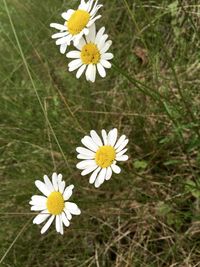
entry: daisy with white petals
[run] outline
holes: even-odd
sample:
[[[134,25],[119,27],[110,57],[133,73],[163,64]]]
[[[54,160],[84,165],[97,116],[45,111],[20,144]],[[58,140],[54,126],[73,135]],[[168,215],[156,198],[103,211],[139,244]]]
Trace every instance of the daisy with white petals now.
[[[85,147],[79,147],[75,150],[79,153],[77,158],[84,160],[77,164],[77,168],[82,170],[81,175],[86,175],[92,173],[89,180],[90,183],[96,185],[94,186],[98,188],[105,180],[109,180],[111,177],[113,172],[117,174],[121,172],[120,167],[116,165],[116,161],[124,161],[128,160],[128,156],[125,154],[127,150],[126,145],[128,144],[128,140],[124,134],[117,140],[118,131],[115,127],[107,134],[105,130],[102,130],[102,140],[99,136],[94,130],[90,131],[90,135],[84,137],[81,141]]]
[[[67,228],[70,224],[70,220],[72,219],[72,215],[80,215],[81,211],[76,204],[71,202],[66,201],[71,197],[74,185],[70,185],[65,188],[65,183],[62,179],[62,175],[60,174],[53,173],[51,182],[47,175],[44,175],[44,183],[38,180],[34,182],[36,186],[45,196],[37,195],[32,196],[31,200],[28,204],[32,205],[31,210],[34,211],[40,211],[40,213],[34,218],[33,223],[36,224],[40,224],[46,221],[45,225],[41,228],[41,234],[45,233],[48,229],[54,220],[55,218],[55,223],[56,231],[61,234],[64,234],[63,227],[63,223]]]
[[[108,40],[108,35],[103,33],[105,32],[105,27],[103,27],[96,33],[96,28],[94,23],[90,29],[89,33],[86,37],[81,39],[78,45],[75,45],[78,51],[72,51],[67,54],[67,58],[74,58],[68,65],[70,71],[78,70],[76,74],[77,79],[79,79],[85,70],[86,80],[93,82],[95,82],[96,76],[97,69],[99,74],[103,79],[106,75],[105,69],[111,68],[111,63],[108,61],[113,58],[113,54],[107,52],[111,45],[112,41]]]
[[[64,25],[62,24],[55,23],[51,23],[50,26],[60,31],[52,36],[53,39],[57,39],[56,42],[57,45],[60,45],[60,52],[64,54],[66,51],[68,45],[70,45],[70,42],[73,41],[75,45],[79,43],[79,41],[83,35],[87,35],[89,32],[89,28],[93,25],[95,21],[101,17],[101,15],[96,16],[97,12],[102,6],[103,5],[98,5],[98,0],[94,2],[94,0],[90,0],[86,2],[84,1],[86,0],[81,0],[81,4],[79,6],[77,10],[70,9],[66,12],[62,13],[62,17],[65,21]]]

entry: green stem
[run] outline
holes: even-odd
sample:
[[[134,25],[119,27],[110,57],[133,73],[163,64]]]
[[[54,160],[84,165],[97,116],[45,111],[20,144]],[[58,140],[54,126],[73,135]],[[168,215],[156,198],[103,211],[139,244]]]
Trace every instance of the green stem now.
[[[177,74],[173,64],[173,60],[169,57],[167,50],[163,44],[163,49],[165,53],[168,63],[172,71],[179,94],[184,105],[187,112],[190,117],[190,118],[195,125],[197,122],[197,121],[194,115],[192,109],[191,111],[190,105],[187,101],[184,94],[179,82]],[[198,137],[200,138],[200,134],[198,129],[195,127],[193,127],[194,130]]]
[[[112,63],[116,71],[121,74],[135,86],[138,90],[152,98],[152,99],[157,101],[161,103],[162,103],[162,100],[160,99],[165,99],[167,101],[168,99],[164,96],[160,94],[160,93],[156,91],[152,88],[139,81],[134,78],[129,76],[126,72],[119,67],[118,66],[114,61],[113,63]]]

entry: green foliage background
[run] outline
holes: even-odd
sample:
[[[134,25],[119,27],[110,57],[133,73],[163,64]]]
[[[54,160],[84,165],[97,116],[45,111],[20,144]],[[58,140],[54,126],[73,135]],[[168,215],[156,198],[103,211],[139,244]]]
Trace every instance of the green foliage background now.
[[[199,151],[200,141],[199,117],[200,113],[199,74],[200,69],[199,50],[200,2],[187,0],[173,1],[117,0],[107,1],[103,0],[102,19],[97,22],[97,28],[105,25],[110,38],[113,42],[112,50],[114,54],[113,67],[109,70],[105,79],[99,79],[93,84],[86,82],[84,77],[77,81],[74,74],[67,71],[67,58],[60,54],[51,37],[53,30],[48,26],[52,22],[61,22],[60,13],[69,8],[77,6],[78,1],[53,0],[0,0],[1,29],[0,58],[1,89],[0,104],[0,266],[62,267],[67,266],[74,267],[89,266],[106,267],[116,266],[120,267],[193,266],[200,266],[200,220],[199,213],[200,155]],[[109,130],[116,126],[121,134],[126,134],[130,140],[128,153],[130,157],[129,161],[121,164],[123,170],[120,175],[113,175],[111,180],[103,184],[98,190],[88,184],[88,177],[82,177],[76,167],[76,147],[80,145],[80,139],[92,129],[99,131],[103,128]],[[75,187],[73,199],[81,207],[82,215],[73,218],[70,228],[65,230],[64,237],[56,235],[54,227],[46,234],[41,237],[39,227],[32,225],[32,217],[28,203],[30,198],[35,192],[34,180],[41,179],[44,174],[50,175],[54,171],[62,173],[67,183],[73,183]]]

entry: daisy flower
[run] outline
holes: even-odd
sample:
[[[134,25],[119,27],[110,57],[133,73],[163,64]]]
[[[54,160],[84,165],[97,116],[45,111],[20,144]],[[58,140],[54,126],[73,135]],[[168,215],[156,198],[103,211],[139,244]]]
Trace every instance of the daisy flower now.
[[[65,183],[62,179],[62,175],[60,174],[53,173],[51,182],[47,175],[44,175],[44,182],[37,180],[35,182],[36,187],[44,194],[44,196],[38,195],[34,195],[29,203],[32,207],[31,208],[32,211],[40,211],[40,213],[34,218],[33,223],[36,224],[40,224],[47,220],[47,221],[41,230],[41,234],[45,233],[48,229],[54,220],[55,218],[55,223],[56,231],[61,234],[64,234],[63,227],[63,223],[67,228],[70,224],[70,220],[72,219],[72,215],[80,215],[81,211],[75,203],[70,202],[66,202],[71,196],[74,185],[70,185],[65,188]]]
[[[99,75],[104,78],[106,74],[105,68],[111,68],[111,63],[107,60],[111,60],[113,58],[113,54],[107,52],[113,42],[109,40],[107,42],[108,35],[104,33],[106,27],[102,27],[96,34],[96,29],[95,24],[91,26],[89,33],[86,37],[86,39],[82,38],[77,46],[75,45],[78,51],[72,51],[67,54],[67,58],[74,58],[68,65],[70,71],[78,70],[76,74],[76,78],[79,79],[85,70],[86,80],[94,82],[96,78],[96,70],[98,70]]]
[[[94,1],[95,0],[90,0],[86,3],[85,0],[81,0],[81,2],[77,10],[69,9],[68,11],[61,14],[62,18],[65,20],[64,25],[62,24],[55,23],[51,23],[50,26],[60,31],[52,36],[53,39],[57,39],[56,42],[57,45],[60,45],[60,51],[63,55],[66,52],[67,46],[71,44],[69,43],[73,40],[74,44],[78,44],[82,36],[88,34],[90,26],[98,19],[102,16],[100,15],[96,16],[97,11],[102,7],[102,5],[98,5],[98,0]]]
[[[92,173],[89,180],[90,184],[94,184],[97,189],[105,180],[109,180],[112,176],[112,172],[119,174],[121,171],[120,167],[116,165],[116,161],[124,161],[128,160],[128,156],[124,155],[127,150],[126,145],[128,144],[128,140],[124,134],[117,140],[118,131],[115,127],[107,134],[105,130],[102,130],[102,140],[99,136],[94,130],[90,131],[90,135],[84,137],[81,141],[85,147],[79,147],[75,150],[79,153],[77,156],[78,159],[83,159],[75,166],[82,171],[81,175],[86,175]]]

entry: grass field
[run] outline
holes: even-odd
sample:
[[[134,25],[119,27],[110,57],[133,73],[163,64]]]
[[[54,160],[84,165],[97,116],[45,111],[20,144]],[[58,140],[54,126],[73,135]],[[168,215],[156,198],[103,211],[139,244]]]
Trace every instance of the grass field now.
[[[182,0],[178,1],[162,0],[100,0],[105,5],[101,11],[102,19],[97,22],[97,27],[105,26],[112,42],[113,64],[105,79],[98,78],[94,84],[86,82],[84,77],[77,81],[74,74],[67,71],[67,58],[60,54],[51,37],[54,31],[48,26],[52,22],[61,22],[60,14],[66,9],[77,6],[78,1],[70,0],[34,0],[0,0],[0,11],[1,22],[0,65],[1,82],[0,107],[0,266],[11,267],[139,267],[191,267],[200,266],[200,124],[199,120],[200,116],[200,1]],[[121,164],[122,172],[118,175],[114,175],[97,190],[88,183],[88,177],[82,177],[76,167],[76,147],[81,145],[80,139],[92,129],[99,131],[104,128],[108,130],[118,127],[120,134],[126,134],[130,141],[128,147],[129,161]],[[81,216],[73,217],[71,226],[65,230],[64,236],[57,235],[53,226],[45,235],[40,235],[40,227],[32,224],[33,214],[30,213],[29,199],[36,191],[34,181],[42,178],[45,173],[49,175],[54,171],[62,173],[66,182],[75,185],[73,199],[82,210]]]

